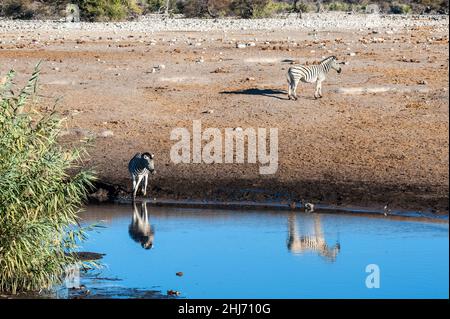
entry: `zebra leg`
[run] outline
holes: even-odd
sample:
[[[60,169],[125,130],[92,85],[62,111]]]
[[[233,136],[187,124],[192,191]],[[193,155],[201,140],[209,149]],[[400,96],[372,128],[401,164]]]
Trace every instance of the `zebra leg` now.
[[[145,174],[144,179],[142,187],[142,191],[144,195],[145,196],[146,196],[146,192],[148,181],[148,175],[146,175]]]
[[[297,100],[298,99],[297,94],[297,86],[298,88],[299,81],[294,81],[292,91],[293,89],[293,96],[294,100]]]
[[[134,197],[135,199],[136,195],[138,189],[143,177],[143,175],[139,175],[141,176],[138,176],[138,180],[134,191]]]
[[[142,206],[144,218],[144,223],[147,224],[148,224],[148,213],[147,209],[146,202],[143,202]]]
[[[133,186],[132,190],[133,194],[133,200],[135,197],[136,192],[135,191],[137,187],[136,186],[136,179],[134,175],[130,176],[132,177],[132,182]]]
[[[320,81],[317,80],[316,82],[315,89],[314,98],[317,99],[319,98],[319,93]]]
[[[321,81],[317,83],[319,84],[318,94],[319,98],[322,98],[322,81]]]
[[[288,90],[288,99],[291,100],[292,98],[292,83],[293,79],[292,81],[291,77],[289,73],[287,74]]]

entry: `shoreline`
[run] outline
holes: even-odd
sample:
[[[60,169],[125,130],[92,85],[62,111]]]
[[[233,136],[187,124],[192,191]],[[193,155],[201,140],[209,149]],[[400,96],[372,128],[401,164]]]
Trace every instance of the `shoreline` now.
[[[428,194],[430,198],[426,201],[420,200],[426,195],[410,194],[401,196],[397,193],[387,197],[385,193],[365,194],[369,197],[362,201],[348,184],[345,188],[349,195],[345,200],[338,201],[329,199],[338,197],[343,188],[335,188],[332,184],[326,183],[332,187],[328,189],[329,198],[318,199],[326,192],[321,186],[317,189],[322,195],[310,195],[314,193],[306,192],[310,196],[302,196],[294,191],[280,192],[271,192],[267,189],[245,188],[236,189],[221,187],[215,189],[205,185],[205,192],[197,192],[195,188],[190,190],[196,193],[180,193],[180,189],[174,188],[170,189],[150,184],[147,198],[137,195],[136,202],[144,201],[153,206],[166,206],[170,207],[227,209],[238,210],[243,209],[254,210],[263,209],[261,210],[305,211],[303,204],[309,202],[315,205],[315,211],[336,212],[346,212],[352,214],[383,216],[385,212],[384,207],[388,205],[389,217],[428,219],[437,220],[448,220],[449,213],[448,206],[448,197],[433,196]],[[119,204],[131,204],[132,200],[129,190],[122,185],[113,185],[108,183],[96,182],[97,191],[89,195],[89,204],[96,204],[112,203]],[[198,193],[205,194],[207,189],[211,197],[199,197]],[[377,197],[383,197],[385,201],[375,201]],[[361,190],[361,184],[357,187]],[[425,185],[422,189],[428,189]]]

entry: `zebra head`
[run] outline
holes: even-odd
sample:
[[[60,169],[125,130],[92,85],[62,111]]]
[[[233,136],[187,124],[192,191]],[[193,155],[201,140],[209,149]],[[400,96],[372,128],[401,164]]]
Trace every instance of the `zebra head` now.
[[[147,152],[146,152],[142,154],[142,158],[146,160],[147,162],[147,167],[151,173],[151,174],[155,174],[154,161],[154,154]]]
[[[342,71],[341,65],[346,63],[344,62],[338,62],[336,56],[331,56],[322,61],[322,63],[327,64],[328,64],[329,68],[330,68],[334,69],[337,73],[341,73]]]

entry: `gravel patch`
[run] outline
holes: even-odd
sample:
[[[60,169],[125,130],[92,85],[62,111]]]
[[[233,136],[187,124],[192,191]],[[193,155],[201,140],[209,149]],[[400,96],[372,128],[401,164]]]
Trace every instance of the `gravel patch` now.
[[[90,23],[85,22],[75,23],[68,23],[60,21],[38,21],[0,20],[0,33],[15,30],[22,32],[32,31],[71,30],[98,31],[128,31],[150,33],[161,31],[208,31],[259,30],[302,30],[329,31],[355,29],[384,29],[413,28],[423,26],[440,26],[444,29],[448,27],[448,15],[429,15],[425,16],[415,15],[389,15],[367,14],[352,14],[331,12],[329,13],[316,13],[304,14],[302,20],[291,15],[284,18],[256,19],[236,19],[232,18],[214,19],[189,19],[178,17],[169,19],[156,15],[143,16],[139,20],[130,22]]]

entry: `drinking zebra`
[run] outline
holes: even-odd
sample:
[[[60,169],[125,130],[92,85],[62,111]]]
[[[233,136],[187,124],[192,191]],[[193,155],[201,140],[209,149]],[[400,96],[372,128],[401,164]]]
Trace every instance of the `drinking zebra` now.
[[[297,66],[290,67],[287,74],[288,86],[288,98],[290,99],[297,100],[297,96],[296,92],[299,81],[307,83],[311,83],[316,82],[316,86],[314,96],[316,99],[322,97],[322,83],[326,78],[326,74],[332,69],[336,70],[340,74],[342,69],[341,70],[340,64],[344,64],[344,62],[337,62],[337,58],[334,56],[330,56],[321,61],[319,65]]]
[[[133,199],[135,198],[139,186],[142,181],[142,192],[145,197],[148,183],[148,173],[155,174],[154,163],[154,155],[150,153],[146,152],[144,153],[139,153],[135,154],[133,158],[130,161],[128,165],[129,172],[131,176],[133,184]]]

